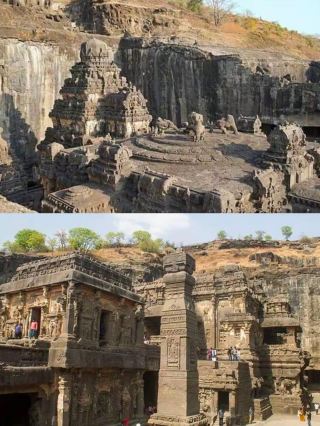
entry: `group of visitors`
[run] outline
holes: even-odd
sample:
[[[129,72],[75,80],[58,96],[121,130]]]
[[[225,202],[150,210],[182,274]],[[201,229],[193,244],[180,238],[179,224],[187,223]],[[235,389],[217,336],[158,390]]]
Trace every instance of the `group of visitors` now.
[[[29,333],[29,337],[32,338],[37,338],[39,333],[39,325],[38,321],[34,320],[32,320],[30,326]],[[17,339],[21,339],[23,336],[23,325],[21,322],[17,322],[15,325],[13,333],[14,333],[14,338]]]
[[[308,423],[308,426],[313,426],[311,425],[312,417],[312,413],[310,408],[304,409],[306,408],[302,407],[298,410],[298,417],[301,422],[305,422],[306,419]]]
[[[211,348],[208,349],[207,354],[207,360],[213,361],[217,361],[217,350],[211,347]]]
[[[228,348],[228,357],[230,361],[240,361],[240,349],[234,346],[232,346]]]

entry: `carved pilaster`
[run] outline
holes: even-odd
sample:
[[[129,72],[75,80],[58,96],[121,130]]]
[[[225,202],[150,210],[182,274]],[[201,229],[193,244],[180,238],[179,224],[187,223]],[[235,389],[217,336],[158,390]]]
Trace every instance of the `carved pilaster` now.
[[[71,381],[69,375],[64,375],[59,377],[58,388],[57,412],[57,426],[70,426],[70,422],[71,418],[70,414],[71,400]]]
[[[164,279],[166,286],[164,303],[161,320],[161,354],[159,378],[158,412],[149,418],[149,425],[173,425],[178,423],[182,425],[204,425],[206,421],[204,416],[200,415],[200,407],[198,397],[198,376],[195,338],[197,327],[197,321],[192,296],[192,291],[195,281],[192,275],[195,268],[194,258],[180,250],[164,257],[164,268],[166,273]]]

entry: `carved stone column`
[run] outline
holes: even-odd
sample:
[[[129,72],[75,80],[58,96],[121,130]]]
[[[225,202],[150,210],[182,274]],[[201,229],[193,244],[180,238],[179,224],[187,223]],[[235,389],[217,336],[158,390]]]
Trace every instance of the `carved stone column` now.
[[[197,323],[192,296],[192,291],[195,281],[192,275],[195,268],[194,259],[189,255],[181,251],[177,251],[164,257],[164,266],[165,272],[164,281],[166,285],[165,298],[161,320],[161,354],[159,378],[158,412],[151,416],[148,423],[152,425],[180,425],[197,426],[206,424],[206,419],[200,412],[197,363],[195,337],[197,332]]]
[[[61,339],[70,340],[75,340],[76,336],[75,335],[75,331],[77,331],[78,312],[77,311],[77,293],[76,286],[74,282],[70,281],[68,285],[67,294],[66,305],[66,309],[65,314],[63,320],[62,331],[60,337]]]
[[[144,385],[143,374],[142,372],[138,372],[137,389],[138,389],[137,406],[137,411],[138,417],[142,417],[143,419],[144,413]]]
[[[64,374],[64,375],[59,377],[58,388],[57,411],[57,426],[70,426],[71,416],[70,410],[71,406],[71,381],[69,376]]]

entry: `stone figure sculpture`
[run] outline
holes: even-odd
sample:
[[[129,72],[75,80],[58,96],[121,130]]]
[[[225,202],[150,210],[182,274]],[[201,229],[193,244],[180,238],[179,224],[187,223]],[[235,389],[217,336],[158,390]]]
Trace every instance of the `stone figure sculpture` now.
[[[175,124],[171,121],[166,119],[161,119],[163,118],[159,117],[158,118],[156,121],[156,128],[158,129],[158,133],[161,135],[162,135],[167,131],[171,130],[172,131],[178,132],[179,130]]]
[[[262,128],[262,123],[258,115],[257,115],[253,125],[254,134],[260,136],[258,135],[263,135]]]
[[[230,130],[234,132],[233,133],[237,135],[238,133],[238,131],[236,123],[234,118],[233,115],[229,114],[228,113],[227,118],[223,117],[219,120],[217,122],[217,127],[223,132],[221,133],[228,134],[229,129]]]
[[[204,140],[205,128],[203,124],[203,115],[195,112],[192,112],[189,116],[189,123],[187,128],[189,132],[193,134],[193,141],[196,142],[200,142]]]

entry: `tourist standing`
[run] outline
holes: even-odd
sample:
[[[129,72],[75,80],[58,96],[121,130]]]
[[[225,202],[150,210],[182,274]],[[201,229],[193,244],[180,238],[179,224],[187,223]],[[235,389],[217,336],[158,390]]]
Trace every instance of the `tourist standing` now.
[[[240,361],[240,349],[237,348],[236,351],[236,355],[237,361]]]
[[[223,409],[220,408],[218,412],[219,424],[219,426],[223,426],[224,420],[224,413]]]
[[[252,424],[253,422],[253,416],[254,412],[252,406],[250,406],[249,411],[249,424]]]
[[[314,405],[315,410],[316,414],[317,415],[318,415],[319,409],[319,404],[317,401]]]
[[[31,322],[30,331],[30,338],[37,338],[38,334],[38,322],[34,320]]]
[[[216,349],[212,349],[211,352],[211,360],[213,361],[217,361],[217,353]]]
[[[123,419],[121,423],[122,423],[122,426],[129,426],[129,422],[130,422],[128,417],[127,417]]]
[[[233,360],[232,359],[232,347],[229,347],[227,351],[229,361]]]
[[[301,422],[304,422],[305,420],[305,414],[303,408],[300,408],[298,411],[298,417]]]
[[[207,350],[207,360],[211,361],[212,359],[212,348],[211,348]]]
[[[308,426],[311,426],[312,414],[310,409],[308,409],[306,414],[307,418]]]
[[[15,339],[21,339],[22,337],[22,324],[20,323],[18,323],[15,325],[14,334]]]

